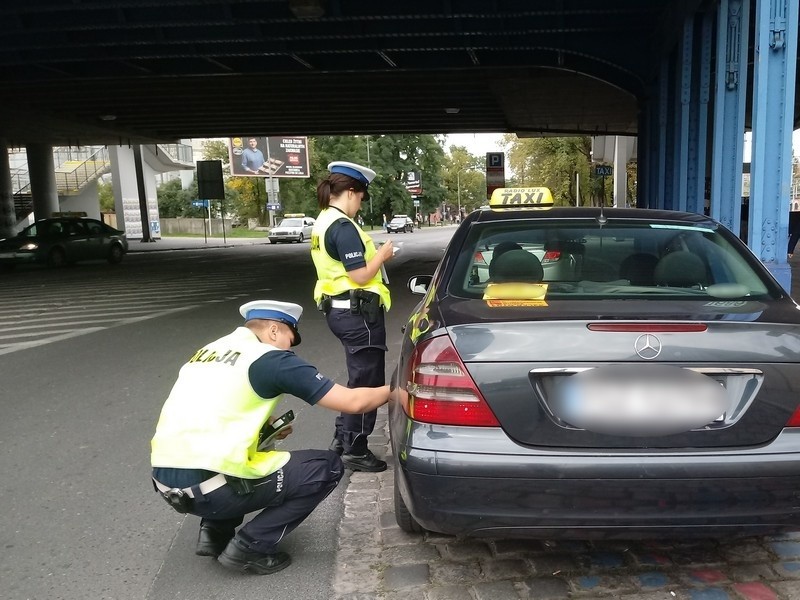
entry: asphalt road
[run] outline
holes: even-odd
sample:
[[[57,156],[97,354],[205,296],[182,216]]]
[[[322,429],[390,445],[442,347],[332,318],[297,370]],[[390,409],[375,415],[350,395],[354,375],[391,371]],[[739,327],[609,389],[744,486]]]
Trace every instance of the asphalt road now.
[[[299,303],[305,308],[300,328],[304,340],[296,351],[340,384],[346,382],[343,351],[311,301],[314,279],[308,244],[274,245],[244,241],[220,249],[193,240],[168,240],[135,247],[122,264],[88,263],[62,269],[26,268],[0,275],[0,469],[6,479],[0,490],[0,599],[97,599],[234,598],[329,600],[331,589],[345,481],[284,544],[293,557],[292,567],[269,577],[243,577],[193,553],[199,518],[175,514],[153,490],[149,482],[149,443],[162,404],[182,363],[203,343],[226,333],[241,323],[237,307],[252,299],[271,298]],[[389,344],[387,371],[398,354],[401,324],[419,299],[404,289],[409,273],[431,273],[454,229],[446,227],[390,236],[403,248],[387,266],[395,305],[388,316]],[[297,416],[293,434],[284,443],[285,449],[328,447],[335,414],[322,408],[314,409],[294,397],[284,402]],[[195,249],[161,251],[184,245]]]

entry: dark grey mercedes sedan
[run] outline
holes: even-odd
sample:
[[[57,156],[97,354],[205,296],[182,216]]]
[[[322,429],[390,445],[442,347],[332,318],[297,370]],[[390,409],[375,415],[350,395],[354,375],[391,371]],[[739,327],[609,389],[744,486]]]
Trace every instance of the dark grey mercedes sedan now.
[[[557,538],[613,538],[711,536],[765,533],[797,529],[800,522],[800,308],[754,255],[734,234],[704,215],[641,209],[558,208],[545,203],[523,204],[535,194],[513,189],[490,207],[471,213],[458,228],[434,273],[411,277],[408,288],[425,296],[408,320],[393,378],[389,414],[391,443],[395,458],[395,505],[397,522],[405,531],[429,531],[470,536]]]

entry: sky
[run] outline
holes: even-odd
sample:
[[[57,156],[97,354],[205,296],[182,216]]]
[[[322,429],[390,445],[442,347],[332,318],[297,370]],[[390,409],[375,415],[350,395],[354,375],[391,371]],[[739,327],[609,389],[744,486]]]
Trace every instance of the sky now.
[[[502,152],[504,149],[501,143],[503,133],[467,133],[465,134],[448,134],[446,137],[446,150],[452,145],[465,146],[470,154],[481,157],[488,152]]]
[[[501,152],[505,150],[501,144],[503,133],[470,133],[466,134],[448,134],[446,137],[446,149],[453,145],[465,146],[470,153],[476,156],[484,156],[486,152]],[[793,131],[793,154],[800,157],[800,129]],[[745,144],[743,160],[746,162],[750,160],[750,133],[745,135]]]

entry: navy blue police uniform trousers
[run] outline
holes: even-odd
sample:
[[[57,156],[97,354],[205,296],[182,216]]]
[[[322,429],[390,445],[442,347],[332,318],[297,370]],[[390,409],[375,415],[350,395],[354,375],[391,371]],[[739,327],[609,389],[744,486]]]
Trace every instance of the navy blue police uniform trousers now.
[[[333,334],[339,339],[345,348],[348,377],[347,387],[378,387],[385,384],[385,355],[387,351],[386,341],[385,314],[382,308],[378,311],[376,320],[371,323],[364,314],[352,314],[349,309],[331,308],[326,315],[328,325]],[[336,417],[335,437],[342,441],[344,453],[360,456],[367,452],[367,438],[373,431],[378,410],[373,410],[363,414],[341,414]]]
[[[275,552],[277,544],[294,529],[336,488],[344,473],[340,457],[334,452],[326,450],[299,450],[290,452],[291,456],[287,464],[274,473],[263,478],[250,480],[254,488],[250,494],[238,495],[230,485],[225,485],[205,495],[201,494],[197,485],[192,488],[194,497],[190,513],[202,517],[201,525],[213,528],[226,537],[233,537],[236,529],[249,513],[262,510],[236,533],[236,537],[252,550],[266,554]]]

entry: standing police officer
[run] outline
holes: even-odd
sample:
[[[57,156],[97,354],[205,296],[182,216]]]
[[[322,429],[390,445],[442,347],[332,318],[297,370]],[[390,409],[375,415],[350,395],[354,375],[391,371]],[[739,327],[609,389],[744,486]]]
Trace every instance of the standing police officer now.
[[[384,311],[390,308],[390,295],[381,275],[383,264],[394,256],[390,240],[376,249],[374,241],[353,221],[363,202],[369,199],[368,188],[376,173],[369,168],[353,163],[337,161],[328,165],[330,175],[319,183],[317,190],[318,201],[321,211],[312,230],[311,253],[318,277],[313,297],[325,315],[329,328],[345,347],[349,388],[381,386],[385,380],[386,337]],[[368,448],[367,438],[373,431],[376,419],[376,410],[362,414],[340,414],[336,420],[334,438],[329,448],[342,455],[343,464],[352,470],[378,472],[387,469],[386,462],[377,458]]]
[[[299,305],[274,301],[254,301],[240,307],[245,325],[198,350],[182,368],[163,409],[151,444],[154,487],[177,512],[199,515],[202,520],[195,554],[216,557],[225,567],[257,574],[269,574],[287,567],[291,561],[289,554],[277,550],[278,542],[301,523],[336,486],[344,473],[340,457],[330,450],[279,451],[259,444],[262,427],[273,421],[272,412],[287,392],[312,404],[343,412],[362,412],[376,409],[388,400],[388,386],[349,389],[333,382],[289,350],[301,342],[297,326],[303,309]],[[259,514],[238,530],[246,514],[260,510]],[[289,427],[276,436],[281,439],[291,431]]]

